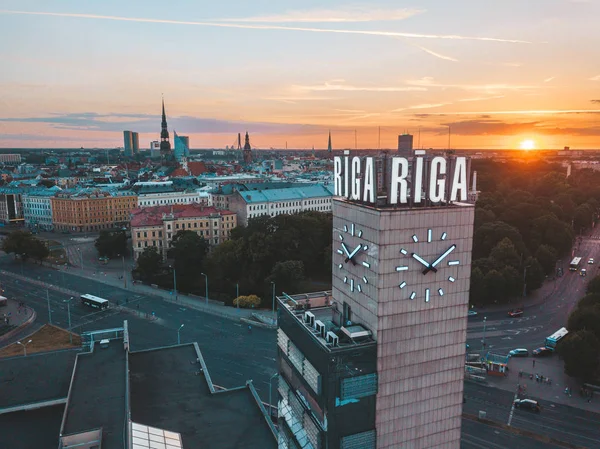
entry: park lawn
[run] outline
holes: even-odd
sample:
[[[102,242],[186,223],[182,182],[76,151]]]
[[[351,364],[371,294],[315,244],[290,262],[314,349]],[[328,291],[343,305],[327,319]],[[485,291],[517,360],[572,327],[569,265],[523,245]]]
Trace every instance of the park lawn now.
[[[69,340],[69,332],[55,326],[46,324],[33,334],[23,339],[25,341],[33,340],[27,346],[27,354],[65,349],[75,348],[81,346],[81,339],[79,335],[73,333],[73,345]],[[22,346],[15,343],[0,350],[0,358],[5,357],[10,357],[23,355],[24,351]]]

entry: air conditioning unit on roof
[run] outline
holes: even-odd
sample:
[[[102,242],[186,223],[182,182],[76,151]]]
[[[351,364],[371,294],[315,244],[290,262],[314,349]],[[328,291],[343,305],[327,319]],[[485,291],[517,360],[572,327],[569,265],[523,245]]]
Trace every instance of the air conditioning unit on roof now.
[[[330,344],[335,347],[339,345],[339,337],[334,333],[330,331],[328,331],[326,335],[326,342]]]
[[[304,313],[304,322],[311,327],[314,327],[315,319],[315,317],[313,313],[308,311]]]
[[[318,320],[315,322],[315,326],[314,326],[316,330],[321,337],[325,337],[325,325],[322,321]]]

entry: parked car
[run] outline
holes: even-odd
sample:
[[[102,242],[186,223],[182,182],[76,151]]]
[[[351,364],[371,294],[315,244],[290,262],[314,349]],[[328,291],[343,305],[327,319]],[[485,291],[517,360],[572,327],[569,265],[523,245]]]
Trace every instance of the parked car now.
[[[588,260],[588,264],[594,264],[594,258],[589,258]]]
[[[532,351],[532,354],[535,356],[541,357],[545,356],[549,356],[551,355],[553,351],[551,349],[544,347],[540,347]]]
[[[515,408],[529,410],[539,413],[541,410],[541,408],[538,402],[534,400],[530,399],[515,399],[514,404]]]
[[[468,313],[468,317],[476,316],[478,314],[477,312],[473,310],[469,310]]]
[[[508,312],[508,316],[513,318],[522,316],[524,312],[523,309],[514,309]]]
[[[519,349],[514,349],[508,352],[509,357],[528,357],[529,355],[529,353],[527,349],[521,348],[517,348]]]

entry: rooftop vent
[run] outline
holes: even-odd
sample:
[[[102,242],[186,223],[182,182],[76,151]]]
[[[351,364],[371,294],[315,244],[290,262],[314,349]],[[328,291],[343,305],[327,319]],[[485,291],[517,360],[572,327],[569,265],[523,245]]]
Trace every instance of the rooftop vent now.
[[[341,327],[341,331],[350,338],[353,339],[369,337],[371,336],[371,331],[366,329],[362,325],[356,324],[344,327]]]

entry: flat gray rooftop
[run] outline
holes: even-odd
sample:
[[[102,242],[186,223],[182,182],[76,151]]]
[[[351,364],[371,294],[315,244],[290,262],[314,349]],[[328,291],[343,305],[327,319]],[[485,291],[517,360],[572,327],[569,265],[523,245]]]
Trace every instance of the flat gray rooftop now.
[[[193,344],[141,352],[130,353],[131,411],[134,422],[180,433],[182,437],[184,448],[247,449],[263,449],[276,448],[277,444],[260,409],[248,388],[211,394],[204,374],[196,375],[200,368],[196,361],[197,356]]]
[[[17,357],[0,359],[0,409],[59,399],[65,399],[67,396],[75,359],[79,349],[28,355],[27,357]]]
[[[107,348],[102,348],[96,343],[93,353],[81,354],[78,358],[63,431],[63,436],[102,427],[103,431],[102,447],[114,448],[124,447],[126,409],[125,401],[126,381],[126,353],[124,349],[122,340],[112,340]]]
[[[16,449],[49,448],[53,449],[58,446],[60,426],[64,409],[64,405],[54,405],[56,406],[44,407],[29,411],[22,411],[3,414],[0,415],[0,447],[8,449]]]

